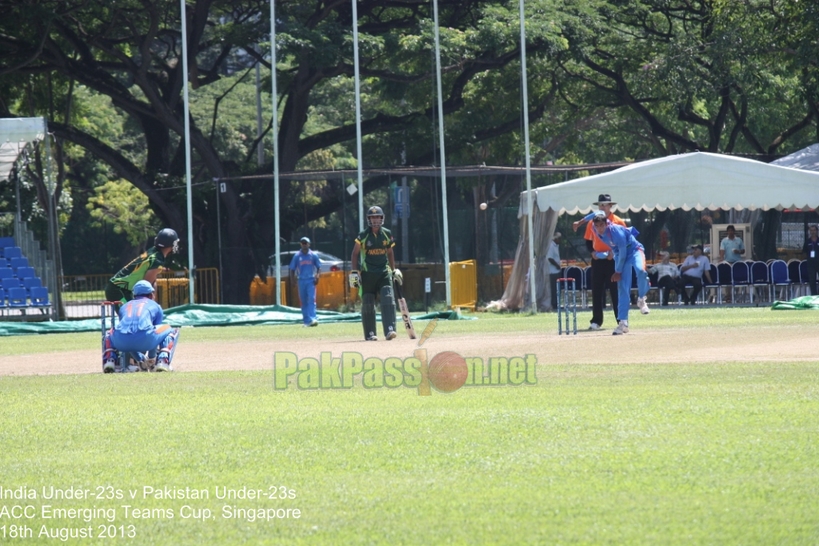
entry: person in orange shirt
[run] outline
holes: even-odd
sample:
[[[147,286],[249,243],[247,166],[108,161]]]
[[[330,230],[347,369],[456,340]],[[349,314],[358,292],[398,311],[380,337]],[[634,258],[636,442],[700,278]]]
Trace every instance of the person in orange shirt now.
[[[615,322],[618,322],[618,285],[610,279],[614,273],[613,249],[592,235],[593,225],[591,221],[595,213],[591,213],[582,219],[573,223],[573,230],[577,231],[582,224],[586,223],[584,238],[592,258],[591,266],[592,280],[592,315],[589,330],[600,330],[603,324],[606,295],[606,290],[609,291],[612,306],[615,316]],[[612,213],[612,207],[617,203],[612,201],[610,194],[600,194],[595,205],[606,214],[606,218],[614,224],[626,226],[625,222],[619,217]]]

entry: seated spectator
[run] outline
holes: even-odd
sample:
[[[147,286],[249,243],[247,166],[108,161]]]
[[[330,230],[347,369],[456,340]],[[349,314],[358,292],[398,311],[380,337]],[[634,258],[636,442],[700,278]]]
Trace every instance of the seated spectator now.
[[[657,283],[662,295],[662,305],[666,307],[669,303],[669,296],[672,289],[679,295],[684,294],[680,279],[680,274],[678,266],[670,262],[670,254],[665,251],[660,251],[661,262],[652,266],[648,271],[652,274],[657,274]]]
[[[712,283],[710,272],[710,262],[703,253],[703,245],[695,245],[693,248],[693,253],[686,258],[680,269],[682,276],[681,286],[682,288],[681,296],[685,305],[695,305],[697,299],[702,289],[703,284],[702,279],[704,274],[707,279],[708,283]],[[690,296],[686,291],[685,286],[689,284],[693,286]]]

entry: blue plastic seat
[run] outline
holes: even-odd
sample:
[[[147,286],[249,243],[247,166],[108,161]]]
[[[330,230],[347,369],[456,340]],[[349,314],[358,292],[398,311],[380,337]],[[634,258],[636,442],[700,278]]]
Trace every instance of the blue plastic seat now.
[[[725,262],[716,263],[717,273],[717,283],[720,288],[719,292],[720,296],[720,302],[723,303],[726,301],[723,297],[723,291],[733,293],[732,272],[731,264]]]
[[[9,265],[12,269],[16,271],[21,268],[29,266],[28,259],[22,256],[17,257],[9,258]]]
[[[732,298],[736,303],[736,292],[740,291],[750,286],[750,271],[747,263],[743,261],[738,261],[731,264],[732,284]],[[753,292],[749,289],[749,302],[753,304]]]
[[[20,247],[14,246],[9,246],[4,248],[3,255],[6,259],[10,260],[14,258],[22,257],[22,252]]]
[[[771,296],[772,292],[771,285],[771,281],[768,267],[766,263],[761,261],[755,261],[750,263],[750,284],[755,288],[762,288],[767,290],[767,301],[771,301]]]
[[[37,288],[42,287],[42,283],[40,278],[35,276],[36,277],[27,277],[23,278],[23,284],[24,288],[28,291],[30,297],[32,288]]]
[[[44,287],[40,286],[38,287],[34,287],[31,289],[30,296],[31,305],[34,307],[39,307],[43,308],[52,306],[50,303],[48,289]]]
[[[10,308],[23,308],[28,307],[28,295],[26,290],[22,287],[16,287],[8,290],[8,304]]]
[[[772,260],[769,265],[769,276],[774,290],[780,287],[780,298],[777,299],[786,300],[791,299],[792,285],[789,275],[787,264],[782,260]]]
[[[29,266],[21,267],[16,269],[16,275],[20,280],[33,277],[37,276],[34,268]]]
[[[810,294],[810,290],[811,280],[808,273],[807,266],[807,260],[803,260],[799,262],[800,281],[805,287],[806,296]]]
[[[722,302],[722,295],[720,287],[719,274],[719,270],[716,264],[712,263],[710,265],[710,275],[711,281],[710,283],[704,274],[702,279],[703,285],[703,303],[708,303],[708,302],[712,293],[714,296],[714,303],[721,304]]]
[[[18,288],[22,287],[21,281],[15,277],[8,278],[3,278],[0,284],[4,290],[8,291],[12,288]]]
[[[15,276],[14,272],[11,268],[7,267],[0,267],[0,281],[2,281],[2,279],[10,278],[14,278]]]

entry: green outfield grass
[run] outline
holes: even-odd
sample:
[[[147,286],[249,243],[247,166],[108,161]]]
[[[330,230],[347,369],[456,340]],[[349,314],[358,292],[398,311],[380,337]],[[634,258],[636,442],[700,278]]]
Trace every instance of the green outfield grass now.
[[[31,519],[0,518],[0,544],[65,543],[58,539],[37,539],[44,526],[53,533],[69,527],[136,535],[132,538],[67,540],[67,544],[816,544],[819,540],[819,365],[787,361],[707,364],[552,365],[539,367],[536,386],[465,388],[452,395],[419,396],[413,388],[274,392],[271,371],[248,372],[0,377],[0,489],[35,491],[37,500],[0,499],[0,506],[32,505],[37,514]],[[694,337],[698,330],[769,324],[803,324],[808,312],[772,312],[761,308],[660,311],[639,319],[639,328],[688,328]],[[314,336],[348,338],[361,332],[358,324],[328,324],[312,330],[293,326],[185,329],[183,343]],[[553,331],[556,316],[481,315],[478,321],[441,322],[443,332],[484,334]],[[0,351],[4,355],[85,348],[100,341],[97,334],[4,337]],[[42,507],[115,509],[115,521],[42,517]],[[91,499],[41,499],[43,487],[87,489]],[[158,498],[145,490],[207,490],[208,499]],[[249,522],[248,511],[290,509],[289,518]],[[224,488],[260,492],[261,499],[217,499],[216,493]],[[12,526],[32,528],[33,539],[17,540],[7,536]],[[232,517],[235,508],[245,510],[245,517]]]

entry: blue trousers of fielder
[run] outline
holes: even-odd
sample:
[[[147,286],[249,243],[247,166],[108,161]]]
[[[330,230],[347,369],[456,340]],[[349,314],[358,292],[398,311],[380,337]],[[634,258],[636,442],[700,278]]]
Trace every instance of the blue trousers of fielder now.
[[[304,324],[308,325],[317,320],[316,313],[316,286],[312,277],[305,279],[299,279],[298,283],[302,314]]]
[[[627,322],[630,304],[630,292],[632,285],[633,274],[636,274],[638,297],[644,297],[648,292],[650,287],[648,275],[645,269],[645,257],[643,251],[637,251],[627,258],[618,285],[618,320]]]

